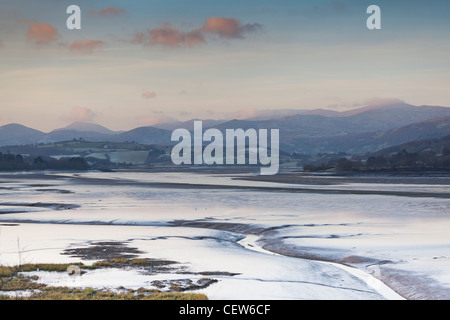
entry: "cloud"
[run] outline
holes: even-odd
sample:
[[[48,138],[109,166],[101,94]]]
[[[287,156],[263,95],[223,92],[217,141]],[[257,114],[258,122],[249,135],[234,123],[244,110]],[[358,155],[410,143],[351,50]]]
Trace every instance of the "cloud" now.
[[[0,40],[0,49],[4,47],[2,40]]]
[[[142,93],[142,98],[147,99],[147,100],[156,98],[156,94],[155,92],[147,91]]]
[[[134,43],[143,44],[147,41],[147,31],[145,32],[136,32],[134,36],[134,39],[130,42]]]
[[[80,107],[76,107],[78,108],[73,108],[68,115],[65,115],[61,117],[62,120],[70,122],[92,122],[97,116],[91,109]]]
[[[200,44],[204,42],[203,35],[199,31],[195,30],[187,33],[181,32],[178,29],[172,28],[169,26],[165,26],[165,27],[154,29],[150,33],[150,42],[154,44],[158,44],[172,46],[177,46],[181,45],[190,46],[194,46]]]
[[[377,98],[373,98],[366,100],[364,104],[370,106],[386,106],[396,104],[406,103],[402,100],[397,98],[385,98],[375,97]]]
[[[126,13],[126,10],[122,8],[117,8],[113,6],[110,6],[110,7],[99,10],[90,10],[88,11],[88,15],[107,16],[118,16]]]
[[[29,41],[38,45],[50,44],[56,41],[60,38],[60,34],[58,33],[57,29],[50,24],[34,20],[33,21],[25,20],[26,25],[27,24],[28,28],[26,36]]]
[[[231,38],[243,38],[244,34],[253,32],[258,31],[262,29],[262,25],[257,23],[253,24],[248,24],[242,25],[240,21],[236,19],[221,17],[212,17],[207,19],[204,25],[201,29],[202,31],[210,33],[219,35],[220,37]]]
[[[97,50],[101,49],[105,44],[103,41],[99,40],[94,40],[89,39],[85,40],[77,40],[72,43],[68,48],[72,51],[86,53],[90,54]]]
[[[188,31],[184,31],[172,26],[169,22],[164,23],[161,27],[135,33],[134,38],[132,42],[147,45],[158,45],[166,47],[180,47],[184,46],[189,47],[197,46],[206,42],[205,35],[216,35],[222,38],[236,39],[237,38],[244,38],[244,35],[258,31],[262,29],[262,25],[257,23],[253,24],[242,24],[239,20],[230,18],[218,17],[211,18],[208,18],[201,28]]]
[[[356,108],[369,107],[379,107],[388,106],[392,105],[405,103],[405,101],[395,98],[385,98],[377,97],[368,99],[361,101],[346,102],[335,96],[336,103],[329,104],[325,106],[325,109],[334,109],[351,110]]]
[[[159,45],[169,47],[189,46],[194,46],[199,44],[204,43],[204,38],[202,34],[197,30],[192,31],[188,32],[184,32],[174,27],[172,27],[170,23],[165,23],[161,27],[152,29],[145,32],[139,32],[135,34],[135,37],[133,42],[138,43],[154,45]]]

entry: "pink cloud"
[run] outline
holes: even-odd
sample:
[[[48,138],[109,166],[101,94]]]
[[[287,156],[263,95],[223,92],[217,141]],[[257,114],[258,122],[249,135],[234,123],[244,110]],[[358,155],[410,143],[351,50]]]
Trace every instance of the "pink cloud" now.
[[[240,24],[239,20],[234,19],[219,17],[208,18],[202,28],[203,31],[209,32],[216,33],[222,36],[233,37],[239,34]]]
[[[216,34],[222,37],[231,38],[242,38],[245,33],[257,31],[263,27],[259,24],[248,24],[242,25],[240,21],[236,19],[221,17],[212,17],[207,19],[204,25],[201,29],[202,31],[211,33]]]
[[[144,44],[147,40],[148,39],[147,32],[136,32],[132,41],[133,43]]]
[[[38,45],[49,44],[56,41],[60,38],[60,34],[58,33],[57,29],[50,24],[34,20],[32,21],[24,20],[28,27],[27,33],[26,35],[28,40]]]
[[[156,98],[156,94],[155,92],[147,91],[143,93],[142,94],[142,98],[146,99],[150,100],[148,99],[152,99]]]
[[[159,45],[169,47],[189,46],[193,46],[198,45],[204,42],[204,38],[200,31],[196,30],[188,32],[184,32],[176,28],[171,26],[170,23],[166,23],[162,26],[145,32],[140,32],[136,33],[133,42],[138,43],[154,45]]]
[[[220,17],[213,18],[208,18],[205,23],[201,28],[190,31],[183,31],[173,26],[167,22],[160,27],[136,33],[132,42],[141,44],[154,45],[158,45],[168,47],[175,47],[186,46],[190,47],[202,44],[206,42],[205,38],[205,34],[214,34],[224,38],[243,38],[245,34],[257,31],[263,27],[259,24],[247,24],[243,25],[239,20],[235,19]]]
[[[110,6],[110,7],[102,9],[98,11],[96,10],[92,10],[88,11],[88,15],[111,16],[118,16],[125,13],[126,11],[125,9],[121,8],[117,8],[113,6]]]
[[[76,107],[78,108],[73,108],[68,115],[65,115],[61,117],[62,120],[70,122],[90,122],[94,120],[97,116],[91,109],[82,107]]]
[[[77,40],[72,43],[69,47],[70,50],[73,51],[85,53],[92,53],[96,50],[100,49],[104,46],[104,42],[100,40],[93,40],[90,39],[86,40]]]

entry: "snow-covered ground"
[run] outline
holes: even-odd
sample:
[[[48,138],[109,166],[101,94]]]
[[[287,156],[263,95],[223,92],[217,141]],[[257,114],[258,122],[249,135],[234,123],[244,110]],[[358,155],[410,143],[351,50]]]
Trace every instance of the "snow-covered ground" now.
[[[56,286],[88,286],[113,289],[122,286],[132,288],[152,288],[153,280],[200,279],[205,274],[220,281],[200,290],[213,299],[396,299],[401,297],[375,278],[379,278],[404,296],[416,298],[449,298],[450,282],[450,198],[410,197],[374,194],[326,194],[318,192],[285,192],[276,188],[301,188],[305,185],[235,180],[226,175],[182,173],[93,172],[37,175],[0,175],[0,265],[14,265],[21,263],[73,263],[81,261],[88,265],[94,261],[62,254],[67,249],[87,247],[97,242],[116,241],[141,251],[139,257],[177,261],[182,268],[166,273],[150,274],[144,270],[119,268],[91,270],[76,279],[64,273],[36,272],[41,281]],[[450,192],[449,185],[349,183],[330,185],[314,185],[313,188],[336,189]],[[270,190],[252,190],[254,186],[270,187]],[[73,205],[63,211],[65,205]]]

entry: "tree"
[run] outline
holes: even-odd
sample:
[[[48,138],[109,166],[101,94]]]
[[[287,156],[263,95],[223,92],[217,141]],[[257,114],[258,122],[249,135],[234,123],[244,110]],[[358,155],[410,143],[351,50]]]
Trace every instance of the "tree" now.
[[[336,166],[336,170],[339,171],[349,171],[353,170],[354,166],[353,162],[349,160],[346,158],[342,158],[340,159],[339,159]]]
[[[46,169],[48,168],[48,164],[47,163],[41,156],[38,156],[38,157],[34,159],[33,164],[34,169]]]
[[[369,168],[382,168],[387,166],[388,164],[388,162],[384,156],[381,156],[377,157],[369,157],[366,162],[366,166]]]
[[[441,152],[443,156],[450,156],[450,147],[442,147],[442,151]]]

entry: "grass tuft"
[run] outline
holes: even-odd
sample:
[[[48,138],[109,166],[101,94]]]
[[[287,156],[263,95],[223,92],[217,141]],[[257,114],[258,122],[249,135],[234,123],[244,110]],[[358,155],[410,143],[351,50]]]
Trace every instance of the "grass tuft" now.
[[[207,300],[207,296],[203,294],[174,292],[162,292],[156,289],[150,289],[140,288],[136,290],[121,288],[117,291],[105,290],[98,290],[90,287],[86,288],[50,287],[44,284],[37,282],[40,278],[36,275],[28,276],[21,272],[46,271],[66,272],[67,268],[73,264],[25,264],[18,266],[2,266],[0,265],[0,300]],[[155,261],[144,259],[135,259],[131,260],[120,258],[115,258],[108,261],[100,261],[95,263],[91,266],[87,266],[81,263],[76,264],[82,269],[95,269],[101,267],[109,267],[115,264],[125,264],[144,265],[151,264]],[[13,296],[1,294],[3,292],[15,292],[19,293],[27,291],[31,294],[28,296],[20,296],[20,294]],[[174,288],[174,291],[178,291],[182,288]]]

